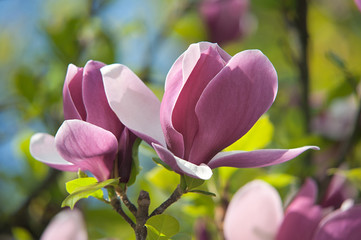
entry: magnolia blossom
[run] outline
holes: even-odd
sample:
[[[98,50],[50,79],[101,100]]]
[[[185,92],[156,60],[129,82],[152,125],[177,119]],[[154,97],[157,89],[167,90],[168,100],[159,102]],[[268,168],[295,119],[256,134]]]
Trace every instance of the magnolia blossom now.
[[[101,70],[103,77],[105,90],[110,106],[124,124],[143,140],[152,145],[161,160],[170,166],[175,172],[206,180],[211,177],[213,168],[224,166],[243,168],[268,166],[288,161],[308,149],[319,149],[311,146],[286,150],[272,149],[267,150],[222,152],[222,150],[246,134],[255,123],[268,109],[274,101],[277,90],[277,75],[273,66],[266,56],[257,50],[249,50],[241,52],[232,57],[225,52],[216,44],[201,42],[190,46],[176,61],[167,76],[164,95],[161,104],[156,97],[136,75],[124,65],[117,64],[105,66]]]
[[[94,61],[89,61],[84,68],[79,68],[74,65],[70,64],[66,76],[63,91],[63,104],[65,120],[54,137],[46,133],[38,133],[32,136],[30,143],[30,151],[33,157],[42,162],[54,168],[65,171],[78,171],[78,169],[85,171],[90,171],[100,182],[111,177],[121,177],[120,181],[127,182],[129,178],[132,158],[132,147],[136,137],[121,123],[108,104],[104,90],[102,78],[100,70],[105,64]],[[118,159],[117,168],[120,170],[112,174],[115,159]]]
[[[323,208],[315,203],[317,195],[317,188],[314,180],[308,179],[283,214],[282,203],[279,195],[273,187],[266,183],[260,180],[256,180],[247,184],[238,191],[234,196],[229,205],[225,216],[224,225],[224,235],[227,240],[237,239],[258,240],[287,240],[291,239],[308,240],[357,240],[361,235],[361,206],[353,206],[347,199],[340,209],[334,209],[331,207]]]
[[[250,27],[249,20],[249,0],[203,0],[200,5],[200,13],[206,25],[208,31],[209,37],[212,42],[216,42],[220,44],[235,40],[245,35],[247,31]]]
[[[72,210],[64,210],[59,213],[54,217],[41,236],[40,240],[86,240],[88,239],[87,235],[87,231],[85,225],[83,217],[80,211],[76,209]]]

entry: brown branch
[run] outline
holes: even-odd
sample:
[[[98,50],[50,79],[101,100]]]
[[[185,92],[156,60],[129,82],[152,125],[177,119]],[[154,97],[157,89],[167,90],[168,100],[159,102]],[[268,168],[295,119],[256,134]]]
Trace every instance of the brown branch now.
[[[150,202],[150,198],[148,192],[142,190],[139,195],[137,203],[138,203],[138,208],[136,216],[136,224],[134,229],[136,237],[137,240],[145,240],[147,236],[147,229],[145,226],[145,224],[149,218],[148,214]]]
[[[123,217],[128,224],[129,224],[134,230],[136,226],[132,219],[124,212],[121,206],[121,203],[119,199],[115,196],[114,195],[111,199],[111,202],[110,202],[114,210]]]
[[[181,188],[179,184],[177,187],[168,199],[164,202],[157,208],[151,213],[150,217],[161,214],[170,206],[174,203],[179,200],[181,196],[185,193]]]
[[[126,194],[126,190],[124,190],[119,186],[118,185],[115,189],[115,191],[118,196],[122,201],[126,207],[130,210],[130,211],[135,217],[137,214],[137,209],[135,205],[131,202]]]

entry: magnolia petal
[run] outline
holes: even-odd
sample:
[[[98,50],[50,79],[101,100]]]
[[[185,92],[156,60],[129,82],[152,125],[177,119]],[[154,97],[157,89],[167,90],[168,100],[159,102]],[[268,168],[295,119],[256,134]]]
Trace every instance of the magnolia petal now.
[[[80,119],[85,120],[86,116],[86,113],[82,97],[82,82],[83,68],[79,68],[73,64],[69,64],[67,71],[63,88],[63,103],[64,117],[67,121],[67,119]]]
[[[194,136],[198,129],[196,117],[194,111],[194,107],[205,86],[224,66],[231,57],[221,49],[217,44],[213,44],[206,42],[202,42],[195,44],[191,44],[187,50],[178,58],[171,68],[167,76],[165,86],[165,91],[161,106],[161,122],[167,145],[176,156],[186,157],[189,152]],[[188,153],[183,152],[188,149]]]
[[[110,106],[122,123],[139,137],[149,144],[153,142],[159,143],[163,145],[165,144],[164,136],[160,124],[160,102],[150,89],[128,68],[126,66],[119,64],[112,64],[102,68],[101,71],[103,78],[106,95]]]
[[[180,174],[185,174],[192,177],[207,180],[212,176],[212,171],[207,165],[203,164],[199,165],[199,166],[191,163],[183,159],[177,157],[171,152],[166,148],[160,145],[152,143],[153,147],[162,161],[163,161],[167,164],[176,172]]]
[[[30,142],[30,152],[33,157],[37,160],[42,162],[53,168],[64,171],[77,171],[79,167],[63,159],[58,152],[56,148],[55,143],[54,137],[46,133],[36,133],[31,137]]]
[[[254,240],[269,240],[273,239],[283,219],[283,212],[281,199],[277,191],[270,185],[260,180],[255,180],[240,188],[233,197],[226,211],[224,222],[224,232],[226,240],[237,240],[241,239]]]
[[[120,177],[120,182],[128,183],[130,177],[133,159],[133,147],[134,143],[137,138],[135,135],[126,128],[124,128],[124,129],[119,140],[119,148],[117,162],[118,166],[118,175],[116,176]]]
[[[199,129],[194,139],[189,160],[195,164],[206,163],[217,153],[237,140],[247,133],[255,123],[269,108],[272,104],[276,96],[278,83],[277,82],[277,73],[269,59],[260,50],[247,50],[237,54],[228,62],[226,66],[208,85],[204,90],[199,100],[195,109],[197,117],[199,121]]]
[[[321,222],[316,232],[313,237],[314,240],[359,240],[361,235],[361,206],[356,206],[344,211],[340,210],[333,212],[324,218]]]
[[[339,174],[335,173],[337,174],[334,174],[329,184],[325,195],[324,196],[323,200],[321,201],[321,205],[323,208],[332,207],[333,209],[337,209],[341,207],[342,204],[346,199],[353,198],[355,195],[352,190],[346,183],[346,176]]]
[[[178,144],[174,141],[166,143],[170,150],[171,149],[173,153],[182,158],[187,159],[192,148],[194,138],[198,131],[198,120],[195,112],[195,108],[198,101],[204,90],[209,83],[227,63],[217,51],[218,45],[204,42],[202,43],[192,44],[184,54],[182,65],[182,78],[169,80],[178,81],[174,84],[179,87],[179,82],[184,83],[179,93],[171,91],[166,91],[162,101],[161,112],[165,111],[172,127],[183,136],[184,148],[184,152],[182,153],[174,150],[178,148]],[[162,123],[163,131],[167,134],[168,131],[173,130],[164,129],[164,126],[168,126],[167,122]],[[177,99],[173,105],[174,95]]]
[[[215,168],[224,166],[241,168],[245,168],[264,167],[279,164],[290,160],[296,157],[300,154],[307,150],[311,149],[315,150],[319,150],[319,148],[315,146],[305,146],[300,148],[288,149],[265,149],[246,152],[244,151],[239,151],[221,152],[214,156],[208,164],[212,169]]]
[[[123,125],[115,114],[110,107],[107,99],[105,94],[102,77],[100,70],[101,67],[105,66],[105,64],[100,62],[90,60],[92,61],[87,62],[84,68],[83,77],[83,100],[87,115],[86,117],[86,121],[107,130],[112,132],[119,139],[122,129],[123,129]]]
[[[286,211],[284,220],[278,232],[276,240],[303,239],[311,239],[318,225],[322,218],[322,209],[319,205],[315,205],[315,201],[317,196],[317,187],[314,181],[308,178],[305,183],[299,192],[294,199],[290,204]]]
[[[67,120],[60,127],[55,137],[55,142],[57,149],[62,157],[68,161],[77,165],[83,170],[89,170],[100,182],[110,178],[111,172],[118,149],[118,142],[115,136],[110,132],[95,125],[79,120]]]
[[[41,240],[75,240],[73,239],[80,240],[88,240],[87,232],[84,221],[83,217],[80,211],[76,209],[72,210],[64,210],[59,213],[52,219],[50,223],[45,230],[40,239]]]

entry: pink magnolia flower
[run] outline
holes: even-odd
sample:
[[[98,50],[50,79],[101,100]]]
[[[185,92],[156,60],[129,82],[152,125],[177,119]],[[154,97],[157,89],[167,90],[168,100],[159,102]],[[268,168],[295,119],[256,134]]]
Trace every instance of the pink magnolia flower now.
[[[86,240],[88,239],[87,235],[87,231],[85,225],[84,220],[80,211],[76,209],[72,210],[64,210],[59,213],[54,217],[41,236],[40,240]]]
[[[176,61],[167,76],[162,104],[157,98],[135,74],[125,66],[118,64],[110,65],[102,68],[105,90],[111,107],[123,123],[143,140],[152,145],[162,161],[169,165],[176,173],[189,175],[196,178],[207,179],[211,177],[213,168],[224,166],[243,168],[268,166],[288,161],[308,149],[319,149],[315,147],[309,146],[299,148],[283,150],[279,149],[259,150],[248,152],[242,151],[222,152],[222,150],[246,134],[259,118],[271,105],[275,98],[277,90],[277,75],[273,66],[266,56],[257,50],[249,50],[241,52],[232,57],[225,52],[216,44],[201,42],[190,46]]]
[[[209,36],[209,38],[212,42],[216,42],[220,44],[226,43],[230,41],[235,40],[245,35],[249,26],[247,23],[248,18],[249,0],[203,0],[200,5],[200,13],[206,25]]]
[[[283,213],[281,200],[276,190],[268,184],[260,180],[256,180],[242,187],[234,196],[229,205],[225,216],[224,225],[224,235],[227,240],[237,239],[258,240],[270,239],[283,240],[293,239],[306,240],[354,240],[359,239],[361,232],[361,206],[347,206],[347,204],[339,209],[332,211],[332,208],[323,208],[319,205],[315,204],[317,193],[317,188],[314,181],[308,179],[294,199],[287,208],[285,213]]]
[[[114,162],[117,157],[119,172],[113,174],[122,177],[120,181],[127,182],[129,178],[132,158],[132,146],[136,138],[119,120],[109,106],[104,90],[102,78],[100,70],[105,64],[94,61],[89,61],[84,68],[79,68],[74,65],[70,64],[66,76],[63,91],[63,104],[65,120],[54,137],[46,133],[38,133],[32,136],[30,143],[30,151],[33,157],[42,162],[54,168],[65,171],[78,171],[78,169],[85,171],[90,171],[100,182],[111,177],[114,166]]]

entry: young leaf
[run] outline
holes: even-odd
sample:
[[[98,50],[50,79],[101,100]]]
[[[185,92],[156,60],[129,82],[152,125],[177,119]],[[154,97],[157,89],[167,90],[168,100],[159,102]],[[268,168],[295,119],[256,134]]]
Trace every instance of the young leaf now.
[[[179,232],[179,222],[173,217],[169,215],[163,214],[161,215],[156,215],[148,219],[146,226],[149,231],[148,238],[149,240],[153,240],[168,239]]]
[[[132,157],[133,159],[131,168],[131,172],[129,180],[127,183],[128,186],[133,185],[136,179],[136,176],[139,174],[140,170],[139,161],[139,157],[138,152],[141,141],[141,139],[137,138],[134,143],[133,145],[132,152]]]
[[[79,178],[81,179],[76,179],[71,181],[66,184],[66,188],[70,195],[66,197],[64,201],[62,203],[62,207],[69,206],[72,210],[77,201],[81,199],[90,197],[91,196],[98,198],[103,198],[103,193],[101,189],[102,188],[108,185],[115,184],[119,182],[119,179],[109,179],[105,181],[97,183],[95,178]]]
[[[181,183],[180,185],[183,190],[188,191],[197,187],[203,184],[204,182],[204,180],[190,177],[186,175],[182,175],[184,176],[181,176]]]
[[[209,196],[217,197],[216,196],[216,194],[211,192],[201,190],[196,189],[188,191],[189,192],[190,192],[202,194]]]

